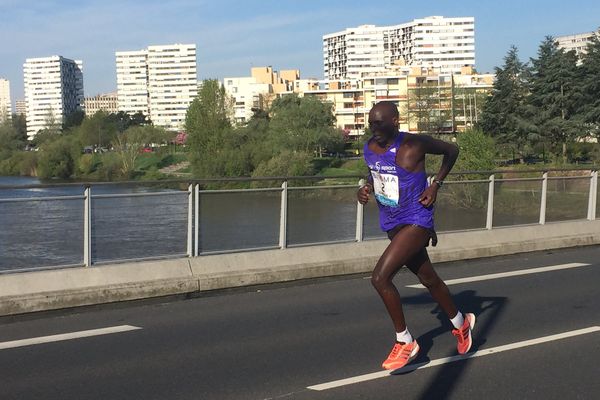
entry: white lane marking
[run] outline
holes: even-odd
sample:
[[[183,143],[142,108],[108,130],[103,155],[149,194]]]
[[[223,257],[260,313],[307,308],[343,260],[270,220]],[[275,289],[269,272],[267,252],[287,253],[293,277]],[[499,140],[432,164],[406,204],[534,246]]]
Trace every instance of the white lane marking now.
[[[425,368],[437,366],[471,358],[480,357],[507,351],[572,337],[600,331],[600,326],[593,326],[591,327],[562,333],[514,343],[481,350],[471,353],[442,358],[423,363],[409,365],[399,370],[393,372],[395,373],[403,373]],[[393,375],[388,371],[381,371],[372,373],[311,386],[306,389],[321,391],[348,385],[372,380]]]
[[[509,277],[523,275],[539,273],[560,270],[589,266],[592,264],[582,263],[567,263],[569,264],[564,264],[528,269],[499,273],[490,274],[470,277],[448,280],[445,281],[446,285],[458,284],[463,283],[487,280]],[[424,286],[420,284],[408,285],[405,287],[414,288],[424,288]]]
[[[80,331],[54,335],[25,339],[4,342],[0,342],[0,350],[34,345],[75,339],[118,333],[141,329],[143,328],[139,327],[128,325],[117,326],[97,329]]]

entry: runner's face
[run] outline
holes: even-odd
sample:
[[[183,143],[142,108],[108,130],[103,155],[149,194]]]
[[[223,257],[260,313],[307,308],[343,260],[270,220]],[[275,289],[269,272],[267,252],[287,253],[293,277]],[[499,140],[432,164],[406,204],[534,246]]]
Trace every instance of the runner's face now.
[[[397,118],[391,114],[388,110],[381,108],[374,107],[369,114],[369,126],[376,142],[382,147],[388,144],[396,134],[398,129]]]

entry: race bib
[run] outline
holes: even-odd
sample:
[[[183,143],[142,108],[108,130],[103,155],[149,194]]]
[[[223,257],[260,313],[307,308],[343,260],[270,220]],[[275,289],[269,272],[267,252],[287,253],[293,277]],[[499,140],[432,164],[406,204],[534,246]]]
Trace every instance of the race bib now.
[[[374,171],[371,171],[373,178],[373,184],[375,197],[380,204],[391,207],[398,207],[399,203],[399,187],[398,176],[391,174],[387,174]]]

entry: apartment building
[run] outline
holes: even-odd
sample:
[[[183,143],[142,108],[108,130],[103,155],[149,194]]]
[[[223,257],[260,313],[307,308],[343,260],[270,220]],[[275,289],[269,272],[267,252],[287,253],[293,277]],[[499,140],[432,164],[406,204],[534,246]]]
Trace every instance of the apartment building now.
[[[294,93],[300,96],[314,96],[325,102],[332,103],[337,127],[354,137],[362,135],[368,125],[368,114],[373,105],[381,101],[392,101],[398,106],[400,113],[400,130],[412,132],[449,133],[463,131],[477,123],[485,99],[493,88],[494,74],[479,74],[470,66],[463,67],[458,73],[442,73],[441,69],[428,66],[395,66],[385,71],[365,75],[357,79],[330,80],[300,79],[300,74],[285,75],[291,79],[275,89],[270,82],[277,82],[277,73],[266,67],[259,68],[251,77],[233,78],[225,78],[225,89],[235,100],[234,107],[236,122],[241,123],[248,120],[252,115],[252,107],[265,106],[258,103],[262,99],[272,99]],[[262,81],[256,78],[263,75]]]
[[[0,78],[0,123],[12,117],[12,107],[10,93],[10,82],[6,79]]]
[[[175,44],[163,46],[148,46],[148,86],[150,118],[155,125],[162,126],[168,129],[175,130],[182,129],[185,123],[185,117],[189,106],[197,94],[196,44]]]
[[[378,27],[374,25],[364,25],[339,32],[323,35],[323,46],[324,74],[326,79],[356,79],[364,75],[383,72],[393,66],[406,66],[421,65],[439,69],[443,73],[459,73],[462,66],[475,66],[475,42],[474,17],[449,18],[441,16],[431,16],[399,25]]]
[[[83,74],[82,61],[68,59],[61,56],[52,56],[41,58],[28,58],[24,64],[24,78],[26,109],[27,134],[30,139],[34,137],[39,130],[46,128],[49,123],[60,125],[69,114],[83,109],[84,103]]]
[[[101,111],[108,113],[118,113],[118,98],[116,92],[110,92],[112,93],[101,94],[91,97],[85,97],[84,102],[85,108],[85,112],[86,116],[93,116],[96,112]]]
[[[257,67],[251,68],[251,77],[242,77],[224,78],[224,87],[228,95],[232,98],[234,115],[233,118],[235,124],[241,124],[249,120],[253,113],[253,109],[260,108],[267,108],[270,103],[279,93],[285,93],[293,91],[294,83],[300,79],[300,70],[290,70],[274,71],[272,67],[267,67]]]
[[[445,133],[460,132],[474,125],[478,120],[485,99],[493,88],[494,74],[478,74],[472,67],[463,67],[459,74],[443,73],[437,68],[412,66],[414,67],[397,67],[387,71],[364,76],[356,80],[322,81],[314,81],[309,84],[313,88],[299,93],[305,96],[314,96],[324,101],[332,103],[337,126],[351,136],[361,136],[368,125],[368,114],[373,105],[381,101],[392,101],[398,106],[400,114],[398,129],[415,133],[425,132],[430,133]]]
[[[197,75],[196,44],[174,44],[172,45],[150,46],[146,49],[138,51],[116,52],[118,110],[131,114],[141,112],[149,117],[155,125],[164,127],[171,130],[178,130],[183,128],[187,109],[197,94],[198,86]]]
[[[116,52],[117,96],[117,103],[118,111],[122,111],[131,115],[141,112],[145,115],[149,115],[148,71],[147,62],[147,50],[141,50],[139,51],[128,51]]]
[[[575,34],[573,35],[559,36],[554,39],[557,43],[558,47],[564,49],[566,52],[571,51],[575,51],[578,57],[581,58],[587,51],[587,46],[591,41],[594,36],[598,36],[600,32],[586,32],[588,33]]]
[[[25,100],[16,100],[15,105],[15,113],[18,115],[26,116],[26,112],[27,104]]]

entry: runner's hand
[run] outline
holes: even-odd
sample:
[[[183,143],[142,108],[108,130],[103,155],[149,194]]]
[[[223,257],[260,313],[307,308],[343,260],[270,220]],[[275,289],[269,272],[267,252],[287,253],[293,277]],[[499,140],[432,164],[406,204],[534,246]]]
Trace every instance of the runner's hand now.
[[[369,201],[369,195],[371,192],[371,186],[370,184],[366,184],[359,188],[357,192],[357,196],[358,202],[364,205],[365,204]]]
[[[424,207],[428,207],[434,204],[436,200],[437,196],[438,187],[437,185],[433,185],[428,187],[427,187],[420,196],[419,201]]]

